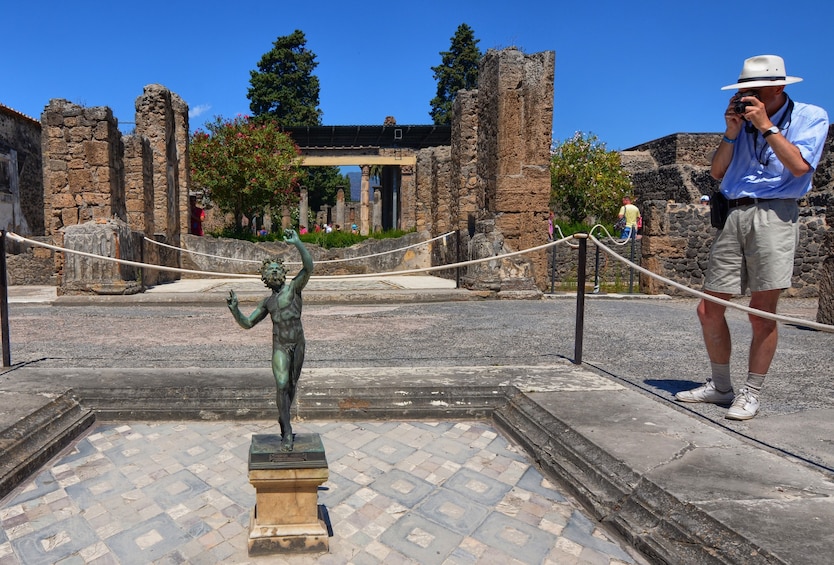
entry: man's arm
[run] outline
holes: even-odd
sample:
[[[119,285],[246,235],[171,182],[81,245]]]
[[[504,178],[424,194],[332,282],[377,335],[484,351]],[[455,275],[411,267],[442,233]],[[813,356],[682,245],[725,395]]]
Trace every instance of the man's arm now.
[[[711,160],[710,175],[717,180],[722,180],[732,161],[734,150],[734,146],[733,142],[737,139],[741,132],[744,120],[734,109],[735,95],[730,100],[728,106],[725,110],[724,116],[726,125],[724,136]]]

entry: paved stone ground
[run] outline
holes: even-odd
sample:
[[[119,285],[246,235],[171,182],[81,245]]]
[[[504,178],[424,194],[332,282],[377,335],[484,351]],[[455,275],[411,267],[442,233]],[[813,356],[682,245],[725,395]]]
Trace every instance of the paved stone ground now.
[[[355,564],[438,563],[459,564],[494,563],[607,564],[646,563],[605,532],[531,465],[524,453],[482,422],[418,422],[306,422],[296,425],[297,431],[321,433],[331,473],[318,500],[326,508],[333,530],[329,553],[306,556],[249,558],[246,551],[249,517],[256,496],[245,475],[251,434],[274,433],[275,423],[100,423],[33,478],[0,502],[0,565],[73,564],[207,564],[222,563]]]

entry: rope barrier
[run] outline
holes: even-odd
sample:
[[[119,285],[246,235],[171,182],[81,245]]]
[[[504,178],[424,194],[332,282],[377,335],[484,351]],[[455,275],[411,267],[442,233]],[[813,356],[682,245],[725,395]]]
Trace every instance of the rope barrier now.
[[[570,236],[565,238],[524,250],[473,260],[436,266],[413,269],[375,273],[340,275],[327,275],[311,276],[311,278],[320,280],[329,279],[339,280],[344,279],[384,277],[430,272],[450,269],[493,261],[546,249],[557,244],[564,243],[574,236]],[[79,255],[95,259],[105,260],[134,267],[155,269],[164,271],[225,277],[254,278],[260,278],[260,275],[254,275],[201,271],[147,264],[104,256],[60,247],[26,238],[9,231],[6,235],[18,242],[44,247],[56,251]]]
[[[353,261],[394,253],[427,244],[431,242],[442,238],[446,238],[456,232],[448,232],[428,240],[392,250],[356,257],[315,261],[318,263],[333,263]],[[156,241],[145,236],[144,239],[149,242],[164,247],[186,253],[235,262],[261,264],[261,260],[240,259],[227,257],[195,251]],[[301,264],[301,262],[291,261],[286,261],[285,264]]]
[[[90,258],[114,262],[118,264],[143,268],[153,269],[161,271],[224,277],[247,278],[260,278],[260,275],[225,273],[206,271],[202,271],[148,264],[104,256],[60,247],[26,238],[13,232],[7,232],[7,236],[18,242],[39,246],[56,251],[84,256]]]
[[[834,326],[767,312],[734,303],[688,287],[652,272],[623,257],[605,245],[593,235],[576,234],[527,249],[484,258],[437,266],[387,272],[344,275],[330,275],[312,276],[311,279],[333,280],[369,278],[388,276],[397,276],[446,270],[494,261],[538,251],[564,243],[571,245],[569,240],[587,237],[604,252],[615,259],[644,274],[667,285],[706,300],[763,318],[789,324],[799,325],[829,333],[834,333]],[[260,278],[260,275],[210,272],[147,264],[104,256],[60,247],[26,238],[13,232],[7,232],[7,236],[16,241],[63,252],[135,267],[207,276],[243,278]]]
[[[589,235],[590,239],[603,251],[632,268],[663,283],[698,297],[733,309],[740,310],[759,317],[790,324],[800,325],[828,333],[834,333],[834,326],[767,312],[721,299],[706,293],[692,289],[669,279],[656,274],[626,259],[607,247],[593,236]]]

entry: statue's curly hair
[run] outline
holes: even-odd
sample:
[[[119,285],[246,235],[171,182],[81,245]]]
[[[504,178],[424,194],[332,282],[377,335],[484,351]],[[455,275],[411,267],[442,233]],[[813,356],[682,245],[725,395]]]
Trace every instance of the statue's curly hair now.
[[[269,258],[263,260],[259,271],[263,279],[267,267],[273,264],[277,264],[286,274],[286,268],[285,268],[283,259],[279,258]]]

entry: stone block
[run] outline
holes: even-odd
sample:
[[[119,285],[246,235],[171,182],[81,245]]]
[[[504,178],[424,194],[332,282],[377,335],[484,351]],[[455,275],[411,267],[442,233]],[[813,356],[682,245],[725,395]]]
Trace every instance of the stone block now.
[[[100,167],[105,167],[109,166],[110,158],[110,144],[102,141],[87,141],[83,143],[87,166]]]
[[[67,208],[72,207],[76,205],[75,199],[73,195],[68,193],[57,193],[52,196],[51,204],[53,208]]]
[[[92,177],[89,169],[71,169],[68,174],[68,178],[70,189],[73,194],[80,193],[88,191],[92,184]]]

